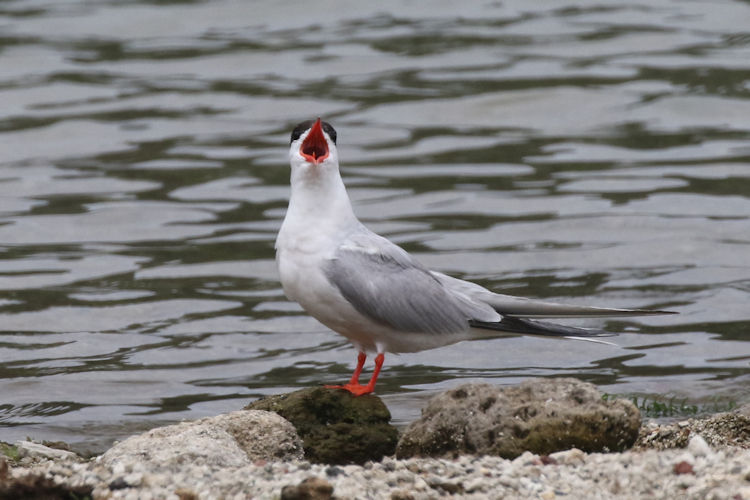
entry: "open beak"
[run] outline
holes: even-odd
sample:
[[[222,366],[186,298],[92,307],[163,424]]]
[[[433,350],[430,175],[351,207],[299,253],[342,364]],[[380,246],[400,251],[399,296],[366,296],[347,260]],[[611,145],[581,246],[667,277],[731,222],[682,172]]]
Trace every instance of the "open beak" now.
[[[323,133],[321,120],[319,117],[313,125],[310,132],[305,139],[300,148],[300,153],[309,163],[318,164],[327,158],[329,154],[328,144]]]

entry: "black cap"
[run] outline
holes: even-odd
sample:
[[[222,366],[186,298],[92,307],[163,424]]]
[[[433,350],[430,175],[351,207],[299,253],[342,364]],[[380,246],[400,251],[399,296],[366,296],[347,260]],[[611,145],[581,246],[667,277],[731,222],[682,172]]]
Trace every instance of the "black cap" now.
[[[306,130],[310,129],[315,122],[315,120],[308,120],[302,122],[295,126],[293,130],[291,135],[290,144],[300,137]],[[328,135],[336,145],[337,134],[335,129],[327,122],[323,121],[322,126],[323,129]]]

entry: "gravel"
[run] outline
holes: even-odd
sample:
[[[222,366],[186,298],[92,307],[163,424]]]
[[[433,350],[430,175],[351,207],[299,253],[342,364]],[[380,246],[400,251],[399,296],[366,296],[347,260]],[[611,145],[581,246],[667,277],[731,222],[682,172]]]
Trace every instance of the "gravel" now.
[[[58,484],[93,487],[94,498],[146,500],[153,499],[284,499],[307,498],[305,487],[314,488],[314,498],[328,498],[331,490],[335,499],[428,499],[450,497],[473,499],[497,498],[518,499],[538,498],[543,499],[568,498],[607,499],[611,498],[714,499],[750,500],[750,450],[736,447],[711,448],[701,436],[694,436],[685,449],[631,451],[606,454],[587,454],[577,449],[541,456],[525,453],[513,460],[487,456],[462,456],[456,459],[435,459],[417,458],[402,460],[387,458],[380,462],[369,462],[362,465],[333,466],[302,461],[257,461],[238,467],[173,462],[168,469],[161,468],[156,471],[136,460],[108,468],[99,458],[85,463],[66,458],[42,462],[26,467],[11,467],[6,480],[30,474],[42,475]]]

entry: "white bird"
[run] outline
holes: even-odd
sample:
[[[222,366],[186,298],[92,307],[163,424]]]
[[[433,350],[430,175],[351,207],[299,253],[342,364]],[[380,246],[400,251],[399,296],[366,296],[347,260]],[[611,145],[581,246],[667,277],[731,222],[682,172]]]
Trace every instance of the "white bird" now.
[[[356,395],[372,393],[384,360],[384,353],[416,352],[475,338],[487,338],[507,333],[575,338],[597,337],[611,335],[606,332],[531,320],[526,318],[621,316],[671,313],[664,311],[602,308],[551,303],[495,293],[479,285],[429,270],[399,246],[367,229],[356,217],[340,174],[335,129],[319,119],[298,124],[292,132],[289,155],[291,167],[291,194],[288,209],[275,244],[277,265],[285,294],[321,323],[350,340],[359,351],[357,366],[348,384],[328,387],[345,389]],[[359,378],[368,352],[377,352],[373,375],[367,385],[360,385]]]

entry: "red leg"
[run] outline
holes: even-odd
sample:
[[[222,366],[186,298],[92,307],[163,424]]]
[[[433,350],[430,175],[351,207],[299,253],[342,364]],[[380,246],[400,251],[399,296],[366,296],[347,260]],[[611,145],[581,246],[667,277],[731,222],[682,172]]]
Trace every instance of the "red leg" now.
[[[349,383],[344,385],[326,385],[325,388],[338,389],[344,389],[356,396],[372,393],[384,362],[384,354],[380,353],[375,357],[375,368],[372,377],[366,386],[359,385],[359,379],[366,357],[365,352],[360,352],[358,356],[358,364]]]
[[[364,387],[362,392],[353,394],[358,395],[366,394],[374,392],[374,388],[384,362],[384,353],[379,353],[375,359],[375,368],[372,376],[368,384]]]
[[[358,354],[358,360],[357,365],[349,383],[349,384],[354,385],[359,385],[359,378],[366,360],[366,353],[361,350]]]

